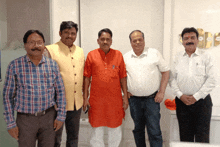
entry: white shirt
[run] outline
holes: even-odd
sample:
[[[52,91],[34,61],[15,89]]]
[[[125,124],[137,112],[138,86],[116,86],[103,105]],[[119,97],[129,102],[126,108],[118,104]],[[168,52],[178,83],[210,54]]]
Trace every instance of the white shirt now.
[[[173,67],[171,71],[170,81],[170,85],[174,91],[174,93],[179,99],[183,94],[188,95],[193,95],[196,100],[198,100],[201,98],[205,98],[212,90],[215,86],[214,70],[213,63],[211,56],[207,53],[199,49],[195,49],[197,50],[189,57],[187,53],[184,51],[177,54]]]
[[[126,66],[127,76],[127,80],[128,90],[132,95],[139,96],[148,96],[152,94],[156,91],[159,90],[161,78],[161,72],[164,72],[169,70],[169,66],[168,65],[162,57],[162,56],[158,50],[151,48],[145,48],[142,54],[139,56],[136,55],[133,50],[130,51],[124,55],[124,59]]]

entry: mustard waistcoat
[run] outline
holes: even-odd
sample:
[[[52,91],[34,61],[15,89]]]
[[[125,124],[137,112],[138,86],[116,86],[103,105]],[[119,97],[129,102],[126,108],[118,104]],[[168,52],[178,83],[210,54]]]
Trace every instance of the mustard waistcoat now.
[[[81,108],[83,104],[82,88],[83,84],[83,80],[84,60],[84,56],[83,49],[79,47],[74,45],[70,48],[64,44],[60,41],[56,43],[51,45],[46,46],[50,54],[52,59],[56,61],[58,63],[61,75],[64,83],[66,98],[67,105],[66,106],[66,111],[70,111],[74,110],[74,103],[75,105],[77,110]]]

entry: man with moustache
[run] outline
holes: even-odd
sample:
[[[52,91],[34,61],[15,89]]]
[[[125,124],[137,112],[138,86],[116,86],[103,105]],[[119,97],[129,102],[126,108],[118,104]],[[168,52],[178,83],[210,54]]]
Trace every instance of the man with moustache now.
[[[83,85],[83,78],[84,60],[84,56],[83,49],[73,44],[76,40],[78,29],[78,25],[71,21],[63,21],[60,26],[59,34],[61,38],[60,41],[54,44],[47,46],[46,47],[48,51],[49,57],[56,61],[59,66],[62,78],[64,82],[66,97],[67,104],[66,109],[67,111],[65,123],[66,131],[67,134],[66,147],[78,147],[78,140],[80,117],[82,109],[83,103],[82,89]],[[56,140],[55,147],[60,147],[62,135],[63,127],[56,132]]]
[[[55,140],[55,131],[59,130],[61,126],[62,126],[66,116],[66,112],[65,108],[66,104],[63,82],[59,70],[59,68],[56,62],[42,55],[44,48],[44,42],[45,42],[43,34],[37,30],[30,30],[25,33],[23,40],[25,49],[27,53],[26,55],[16,59],[11,62],[8,67],[5,80],[3,92],[4,116],[9,134],[18,141],[19,147],[35,147],[37,138],[39,147],[49,147],[54,146]],[[17,118],[15,123],[14,114],[14,110],[17,111]],[[57,104],[57,108],[55,111],[54,105]],[[57,96],[56,99],[54,98],[55,92]],[[55,115],[57,110],[57,116]]]
[[[125,65],[126,63],[128,90],[128,94],[130,109],[131,116],[134,122],[135,127],[133,131],[135,142],[137,147],[146,147],[145,138],[145,127],[147,127],[147,131],[149,139],[150,145],[152,147],[162,147],[163,142],[162,137],[160,125],[160,104],[164,97],[166,87],[168,82],[169,76],[169,67],[163,58],[159,51],[153,48],[145,48],[144,33],[139,30],[135,30],[130,33],[129,37],[131,45],[133,49],[124,55]]]
[[[93,127],[92,132],[90,143],[92,147],[105,147],[103,138],[104,134],[104,127],[108,127],[108,147],[118,147],[120,143],[122,135],[121,127],[122,121],[125,115],[124,111],[128,108],[128,104],[126,82],[126,71],[124,62],[123,57],[120,51],[112,49],[110,47],[112,43],[112,33],[110,29],[106,28],[99,31],[97,41],[100,47],[100,48],[89,52],[85,63],[84,74],[85,78],[84,91],[84,104],[83,109],[89,108],[89,121],[92,127]],[[88,101],[89,89],[90,83],[91,83],[90,97]],[[124,95],[122,99],[121,89]]]
[[[198,41],[198,31],[194,27],[190,28],[185,28],[182,32],[182,43],[185,49],[185,51],[179,53],[174,61],[174,65],[171,73],[170,84],[176,96],[175,103],[176,101],[176,113],[179,125],[180,139],[181,141],[194,142],[209,142],[210,123],[211,117],[212,107],[212,103],[210,93],[215,86],[214,70],[213,66],[213,62],[211,56],[207,53],[197,48]]]

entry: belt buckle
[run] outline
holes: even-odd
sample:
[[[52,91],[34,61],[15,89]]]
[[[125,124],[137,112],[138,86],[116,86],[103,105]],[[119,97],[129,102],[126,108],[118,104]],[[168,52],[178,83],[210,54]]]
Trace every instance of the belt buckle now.
[[[40,114],[45,115],[46,111],[45,110],[41,112],[36,112],[35,111],[34,116],[38,116],[38,114]]]

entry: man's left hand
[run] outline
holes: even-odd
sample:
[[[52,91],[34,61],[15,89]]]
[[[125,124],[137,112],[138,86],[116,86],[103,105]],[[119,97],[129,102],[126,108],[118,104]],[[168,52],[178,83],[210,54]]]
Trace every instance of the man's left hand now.
[[[164,93],[160,92],[158,92],[155,97],[155,102],[157,103],[161,103],[162,102],[164,97]]]
[[[193,104],[197,101],[192,95],[188,97],[191,99],[187,99],[192,103],[190,104]]]
[[[128,107],[128,103],[129,105],[128,100],[127,96],[125,96],[124,94],[123,99],[123,104],[124,112]]]
[[[62,126],[64,122],[56,120],[54,122],[54,127],[55,131],[58,131]]]

